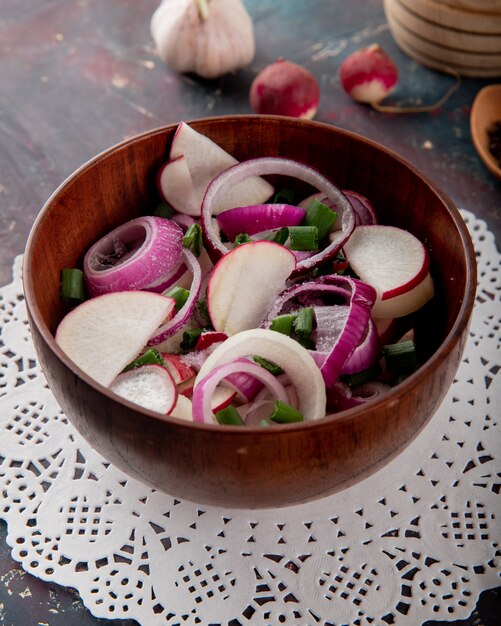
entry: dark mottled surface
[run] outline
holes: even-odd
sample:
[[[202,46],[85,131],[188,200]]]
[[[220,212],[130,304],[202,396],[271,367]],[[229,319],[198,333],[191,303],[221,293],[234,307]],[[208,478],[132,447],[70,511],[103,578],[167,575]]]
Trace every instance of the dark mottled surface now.
[[[0,284],[10,281],[13,256],[22,252],[34,217],[53,190],[79,165],[123,138],[157,126],[208,115],[250,112],[247,95],[252,78],[263,67],[280,56],[307,66],[319,80],[322,96],[317,119],[360,133],[386,144],[417,165],[459,205],[483,218],[498,238],[501,231],[501,184],[484,167],[472,146],[469,128],[469,112],[478,89],[492,81],[466,79],[445,106],[430,115],[383,115],[349,101],[339,86],[337,67],[344,56],[357,48],[378,41],[396,61],[402,73],[399,87],[391,99],[393,103],[433,102],[450,86],[452,79],[419,66],[398,50],[386,25],[381,0],[307,0],[250,0],[246,3],[255,23],[257,53],[251,68],[211,82],[170,73],[155,56],[148,23],[158,0],[30,0],[0,0]],[[12,561],[5,540],[5,524],[0,523],[0,626],[49,626],[131,625],[136,622],[96,619],[82,606],[74,592],[41,581],[25,573]],[[485,592],[470,620],[447,623],[468,626],[493,626],[500,623],[501,606],[498,592]]]

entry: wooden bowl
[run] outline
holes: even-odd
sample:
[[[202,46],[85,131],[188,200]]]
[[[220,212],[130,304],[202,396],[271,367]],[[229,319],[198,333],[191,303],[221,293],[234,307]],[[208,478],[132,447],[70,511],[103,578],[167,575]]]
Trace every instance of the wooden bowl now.
[[[376,471],[398,455],[429,421],[449,388],[461,359],[474,299],[476,283],[475,255],[465,224],[450,200],[408,162],[375,142],[326,124],[280,117],[251,115],[203,119],[191,123],[196,130],[208,136],[240,159],[264,155],[280,155],[307,162],[333,179],[341,188],[355,189],[373,200],[382,222],[406,228],[426,243],[431,255],[431,267],[437,295],[414,319],[416,337],[427,363],[382,399],[317,421],[271,429],[202,425],[159,416],[121,399],[80,371],[57,346],[52,336],[65,310],[58,293],[61,268],[77,266],[89,245],[116,225],[153,209],[159,200],[155,182],[157,171],[167,157],[176,125],[153,130],[132,138],[95,157],[66,180],[44,206],[29,236],[23,267],[26,301],[35,346],[48,383],[65,413],[85,439],[108,460],[133,477],[173,495],[203,503],[246,508],[283,506],[307,501],[342,490]]]
[[[495,122],[501,122],[501,84],[487,86],[480,90],[476,96],[472,106],[470,118],[470,127],[472,139],[476,149],[480,157],[491,173],[501,180],[501,167],[489,150],[488,145],[488,128]]]

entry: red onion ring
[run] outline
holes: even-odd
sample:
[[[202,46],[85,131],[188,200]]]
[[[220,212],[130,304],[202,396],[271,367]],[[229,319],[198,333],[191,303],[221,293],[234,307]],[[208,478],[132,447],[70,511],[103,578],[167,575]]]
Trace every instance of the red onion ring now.
[[[161,293],[173,285],[187,272],[187,268],[181,259],[171,271],[144,287],[143,290]]]
[[[200,266],[196,257],[189,249],[182,248],[182,257],[184,262],[193,275],[189,296],[185,303],[172,319],[158,329],[148,342],[147,346],[153,346],[157,345],[173,334],[185,324],[191,316],[199,296],[202,278],[202,274]]]
[[[93,297],[105,293],[118,291],[141,290],[173,269],[178,262],[182,251],[183,232],[178,225],[167,219],[154,216],[144,216],[129,221],[119,226],[93,244],[84,257],[83,268],[88,292]],[[118,252],[124,253],[116,258],[117,247],[122,248]]]
[[[288,397],[286,391],[279,381],[269,372],[257,364],[252,362],[245,358],[239,358],[219,366],[210,371],[205,377],[198,381],[195,387],[192,400],[193,420],[197,422],[213,423],[214,421],[211,405],[212,396],[218,384],[230,374],[241,373],[250,374],[265,385],[273,394],[277,399],[288,404]]]
[[[250,177],[275,174],[294,177],[316,188],[321,192],[342,211],[342,229],[335,232],[331,242],[326,248],[314,255],[299,262],[294,273],[300,273],[313,268],[336,254],[349,237],[355,226],[355,218],[351,204],[341,191],[328,179],[315,169],[308,165],[294,160],[278,157],[263,157],[244,161],[228,168],[218,175],[209,183],[202,203],[201,214],[201,223],[209,252],[216,260],[228,252],[214,228],[211,219],[214,208],[218,206],[221,198],[228,189]]]
[[[329,411],[337,412],[359,406],[367,402],[381,397],[390,391],[391,387],[387,384],[375,381],[367,383],[353,390],[345,383],[338,381],[332,387],[327,390],[327,406]]]
[[[355,349],[351,356],[346,361],[341,370],[341,374],[352,374],[368,368],[374,363],[378,355],[378,349],[379,339],[375,323],[370,316],[369,321],[367,326],[365,335],[360,344]]]

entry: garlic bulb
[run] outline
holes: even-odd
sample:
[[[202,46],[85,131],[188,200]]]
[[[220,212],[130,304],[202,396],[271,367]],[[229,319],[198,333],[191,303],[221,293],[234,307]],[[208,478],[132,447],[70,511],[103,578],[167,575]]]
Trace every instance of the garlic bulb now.
[[[163,0],[152,16],[151,23],[151,33],[156,45],[159,56],[173,69],[181,73],[193,72],[204,78],[214,78],[247,65],[252,61],[255,51],[255,46],[252,21],[241,0]]]

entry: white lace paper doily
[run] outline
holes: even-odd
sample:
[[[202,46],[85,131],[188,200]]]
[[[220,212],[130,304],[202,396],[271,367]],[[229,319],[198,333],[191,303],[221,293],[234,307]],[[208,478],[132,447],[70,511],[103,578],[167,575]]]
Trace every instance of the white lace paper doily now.
[[[499,518],[496,514],[501,483],[495,453],[501,449],[498,424],[500,392],[500,314],[499,255],[485,223],[464,211],[478,254],[479,286],[469,342],[456,378],[442,406],[420,436],[395,460],[370,478],[341,493],[306,505],[268,511],[231,510],[199,505],[156,492],[123,474],[90,448],[61,413],[38,366],[28,329],[20,279],[21,258],[15,260],[13,283],[0,289],[0,484],[3,494],[0,514],[8,523],[8,540],[14,558],[32,575],[78,589],[84,603],[94,615],[107,618],[135,618],[142,626],[282,624],[312,625],[419,624],[426,620],[464,619],[471,613],[481,591],[499,585]]]

